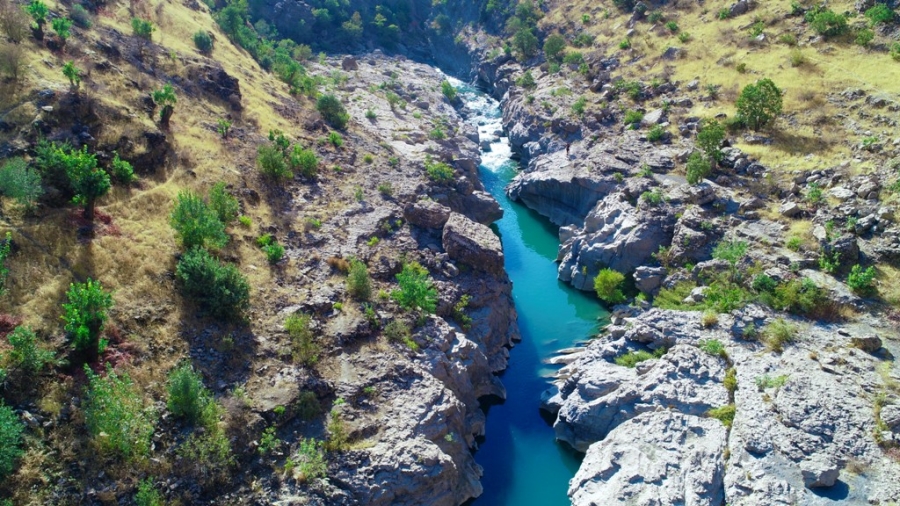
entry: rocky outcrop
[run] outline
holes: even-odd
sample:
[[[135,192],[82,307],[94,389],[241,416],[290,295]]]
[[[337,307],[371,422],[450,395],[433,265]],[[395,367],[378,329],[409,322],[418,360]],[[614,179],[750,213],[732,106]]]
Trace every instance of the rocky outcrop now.
[[[571,480],[568,493],[574,506],[610,505],[615,504],[716,506],[723,504],[724,454],[727,429],[718,421],[663,410],[641,414],[617,427],[606,439],[591,446],[588,450],[576,476]]]
[[[438,229],[442,229],[450,217],[451,210],[447,207],[430,200],[424,200],[408,204],[404,208],[404,218],[411,224],[423,228]]]
[[[443,227],[443,247],[451,259],[458,261],[476,269],[498,274],[503,273],[503,254],[500,241],[496,234],[488,227],[475,222],[457,213],[453,213]]]
[[[580,290],[593,290],[593,278],[601,268],[610,268],[620,272],[627,273],[650,261],[661,246],[668,245],[671,241],[676,219],[669,209],[664,207],[637,207],[630,202],[624,193],[616,193],[600,201],[585,219],[583,228],[561,232],[559,279],[570,283]]]

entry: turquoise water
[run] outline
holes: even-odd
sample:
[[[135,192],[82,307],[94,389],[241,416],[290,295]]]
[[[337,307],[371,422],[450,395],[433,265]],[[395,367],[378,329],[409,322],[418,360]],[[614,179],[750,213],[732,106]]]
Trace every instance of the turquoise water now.
[[[522,341],[512,350],[508,368],[501,377],[508,393],[506,401],[488,408],[486,435],[475,457],[484,470],[484,494],[470,504],[477,506],[553,506],[570,504],[567,495],[568,483],[578,469],[581,457],[567,447],[556,442],[552,428],[541,416],[538,408],[540,397],[557,367],[544,363],[559,350],[576,345],[597,332],[600,318],[605,318],[607,313],[593,296],[573,289],[557,280],[557,228],[538,214],[506,198],[504,188],[517,172],[517,165],[511,159],[508,141],[504,138],[492,144],[491,151],[483,153],[481,171],[482,181],[504,210],[504,217],[495,224],[503,245],[506,269],[513,282],[513,295],[518,312]],[[460,86],[461,95],[469,107],[480,114],[469,120],[479,125],[480,138],[488,137],[501,128],[499,104],[482,93],[466,86]]]

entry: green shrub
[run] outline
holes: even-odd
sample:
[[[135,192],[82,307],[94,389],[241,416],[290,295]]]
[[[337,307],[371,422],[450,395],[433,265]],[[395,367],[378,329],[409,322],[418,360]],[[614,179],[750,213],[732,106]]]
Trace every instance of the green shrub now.
[[[64,45],[66,40],[70,37],[70,29],[73,22],[67,18],[61,17],[56,17],[51,22],[51,26],[53,30],[62,41]]]
[[[12,349],[9,353],[9,359],[17,366],[30,373],[36,373],[43,369],[45,365],[54,361],[54,355],[53,351],[43,349],[37,345],[37,338],[33,330],[27,326],[17,326],[13,331],[8,334],[8,339]]]
[[[257,164],[262,174],[273,179],[280,179],[292,177],[293,173],[288,167],[283,152],[274,145],[263,145],[258,148]]]
[[[198,481],[205,483],[224,483],[228,481],[228,471],[235,463],[228,437],[222,430],[215,430],[203,432],[197,431],[191,434],[177,450],[176,454],[187,470],[188,474]]]
[[[46,4],[39,0],[32,0],[32,2],[25,6],[25,11],[31,16],[34,21],[34,24],[40,31],[46,22],[46,17],[49,12]]]
[[[332,144],[336,148],[340,148],[343,143],[343,139],[341,135],[337,132],[331,131],[328,136],[328,142]]]
[[[209,206],[215,213],[221,223],[227,225],[235,221],[239,214],[240,206],[238,200],[229,193],[224,182],[218,182],[209,190]]]
[[[561,35],[555,33],[550,35],[546,38],[543,46],[543,50],[548,61],[559,61],[561,58],[566,47],[566,39]]]
[[[735,404],[728,404],[728,405],[717,408],[710,409],[707,413],[709,417],[717,419],[723,423],[727,427],[731,427],[733,423],[736,413],[736,408]]]
[[[659,292],[654,298],[653,305],[661,309],[698,309],[695,305],[684,303],[684,299],[688,297],[693,289],[696,288],[696,284],[689,281],[683,281],[676,284],[671,288],[662,287]]]
[[[317,109],[327,122],[339,130],[345,128],[349,120],[349,115],[343,105],[338,98],[333,95],[329,94],[318,98],[316,105]]]
[[[568,65],[581,65],[584,61],[583,54],[580,52],[574,51],[566,54],[563,59],[563,62]]]
[[[726,134],[724,126],[714,119],[705,119],[701,122],[697,137],[697,144],[709,160],[717,162],[721,161],[722,155],[721,150],[721,146]]]
[[[776,309],[790,312],[796,314],[809,315],[826,304],[826,297],[822,290],[811,279],[805,278],[801,280],[792,280],[778,285],[775,290],[774,296],[763,295],[761,300]]]
[[[579,116],[581,116],[584,114],[587,103],[586,97],[581,97],[573,103],[572,108],[573,113]]]
[[[164,501],[161,494],[156,489],[154,485],[153,480],[148,478],[140,481],[134,498],[136,506],[164,506]]]
[[[677,33],[679,30],[677,23],[673,21],[668,21],[665,25],[668,30],[673,33]]]
[[[892,43],[889,50],[890,54],[891,57],[896,61],[900,61],[900,42],[896,42]]]
[[[847,32],[849,28],[846,16],[836,13],[829,9],[824,9],[815,13],[809,21],[810,25],[816,32],[825,37],[832,37],[841,35]]]
[[[738,387],[738,383],[737,379],[736,370],[734,367],[729,367],[726,371],[725,377],[723,381],[723,385],[732,397]]]
[[[129,185],[136,180],[132,164],[127,161],[121,159],[116,152],[114,158],[110,166],[110,172],[114,178],[123,184]]]
[[[458,97],[457,95],[457,91],[451,83],[447,80],[443,80],[441,84],[441,89],[442,93],[447,100],[452,103],[456,101]]]
[[[369,301],[372,291],[372,285],[366,265],[366,264],[356,259],[350,259],[350,268],[347,280],[347,289],[351,296],[360,301]]]
[[[445,163],[432,161],[431,157],[427,155],[425,162],[426,173],[431,180],[440,184],[444,184],[452,182],[455,178],[455,170]]]
[[[651,353],[645,350],[631,351],[615,358],[615,363],[618,365],[631,368],[634,368],[638,363],[660,357],[665,354],[667,350],[664,348],[660,348]]]
[[[312,318],[308,315],[300,313],[289,315],[284,323],[285,329],[288,333],[291,339],[294,360],[308,366],[314,365],[318,360],[321,348],[311,328]]]
[[[634,110],[627,110],[624,116],[624,121],[625,125],[632,126],[641,122],[644,116],[642,112]]]
[[[151,21],[135,17],[131,21],[131,25],[135,36],[148,41],[152,40],[152,33],[156,30]]]
[[[705,340],[701,340],[698,344],[698,347],[703,351],[711,355],[723,358],[727,358],[727,353],[724,346],[720,340],[716,339],[709,339]]]
[[[180,281],[183,294],[187,297],[196,300],[199,305],[213,316],[226,319],[239,317],[249,307],[249,296],[250,288],[248,282],[235,266],[221,263],[203,248],[195,247],[184,253],[176,268],[176,277]]]
[[[73,61],[69,61],[64,64],[62,71],[63,75],[69,80],[71,89],[76,91],[79,87],[82,79],[81,77],[82,71],[76,67]]]
[[[693,152],[688,159],[685,169],[687,182],[692,185],[698,184],[710,174],[712,170],[710,163],[699,153]]]
[[[872,265],[865,269],[863,269],[858,263],[852,267],[847,279],[847,284],[855,293],[864,295],[872,293],[874,290],[874,286],[876,271]]]
[[[227,138],[232,126],[232,122],[221,118],[217,120],[217,131],[223,139]]]
[[[185,363],[170,372],[167,387],[168,394],[167,407],[174,416],[185,419],[190,424],[198,424],[211,430],[215,429],[218,419],[218,407],[215,403],[209,390],[204,387],[202,378],[199,373],[195,372],[190,364]]]
[[[737,279],[737,265],[745,256],[749,245],[745,241],[731,240],[729,241],[721,241],[713,249],[712,254],[712,258],[726,261],[729,265],[731,270],[731,280]]]
[[[15,469],[17,461],[24,452],[22,448],[22,434],[24,430],[24,423],[20,421],[14,411],[0,400],[0,479],[12,473]]]
[[[435,313],[437,301],[437,292],[427,270],[416,262],[409,262],[404,264],[402,271],[395,276],[400,287],[391,293],[392,298],[403,308],[409,310],[419,310],[425,313]]]
[[[115,453],[127,459],[147,455],[150,449],[151,439],[154,429],[155,412],[144,407],[143,397],[127,374],[119,375],[107,364],[105,377],[98,376],[85,364],[84,369],[88,379],[88,386],[83,404],[83,409],[87,428],[98,448],[105,453]]]
[[[895,15],[893,10],[884,3],[875,3],[874,6],[865,11],[865,17],[869,20],[871,25],[874,26],[880,23],[885,24],[891,23],[894,19]]]
[[[782,102],[783,92],[769,79],[765,78],[744,87],[736,102],[738,115],[742,122],[753,130],[758,130],[772,123],[782,111]]]
[[[290,157],[290,165],[292,170],[299,170],[304,177],[311,178],[316,178],[319,161],[313,150],[309,149],[304,149],[298,145],[295,145]]]
[[[21,158],[13,158],[6,161],[0,169],[0,194],[16,201],[17,204],[27,209],[31,209],[43,193],[40,174],[29,167],[27,163]]]
[[[777,282],[769,276],[765,274],[760,274],[753,278],[752,287],[756,292],[761,293],[773,293],[777,287]]]
[[[228,240],[224,223],[220,220],[216,210],[211,207],[200,195],[193,193],[189,189],[178,193],[174,207],[170,217],[170,223],[180,238],[183,247],[187,250],[197,247],[216,248],[224,247]]]
[[[771,377],[768,375],[765,375],[755,378],[755,383],[759,391],[762,391],[769,388],[781,388],[785,384],[788,379],[788,375],[780,375],[775,377]]]
[[[631,48],[632,46],[630,39],[626,38],[624,38],[618,45],[619,49],[626,50]]]
[[[688,32],[682,32],[678,34],[678,38],[681,43],[686,43],[690,41],[692,37],[690,33]]]
[[[412,338],[411,330],[405,322],[399,319],[393,319],[384,327],[383,334],[390,342],[399,342],[404,344],[410,349],[414,351],[418,351],[418,345]]]
[[[276,264],[284,258],[285,249],[282,245],[277,242],[272,243],[267,245],[262,248],[268,262],[273,265]]]
[[[327,463],[325,459],[325,451],[324,444],[320,441],[310,438],[302,438],[299,445],[296,464],[298,473],[297,480],[301,483],[307,483],[319,479],[325,478],[327,471]]]
[[[711,308],[720,313],[727,313],[745,306],[752,298],[750,293],[738,284],[725,281],[716,281],[711,284],[704,293],[705,299],[702,306]]]
[[[648,141],[654,143],[662,141],[665,135],[666,131],[663,126],[657,124],[652,126],[648,132],[647,137]]]
[[[107,311],[113,306],[112,295],[105,291],[99,281],[94,281],[90,278],[84,283],[72,283],[66,294],[68,302],[63,304],[64,313],[62,318],[65,323],[65,330],[74,349],[92,360],[99,354],[103,352],[107,344],[106,340],[100,338],[101,333],[108,318]]]
[[[625,301],[625,297],[621,288],[625,278],[623,274],[611,269],[605,268],[600,271],[594,279],[594,288],[597,295],[604,302],[611,304],[617,304]]]
[[[433,140],[443,140],[447,137],[443,130],[440,126],[437,126],[429,132],[429,137]]]
[[[718,314],[715,310],[705,310],[701,316],[701,325],[705,328],[709,328],[714,326],[719,323]]]
[[[214,45],[214,41],[209,32],[204,30],[200,30],[193,35],[193,40],[197,48],[201,53],[205,54],[209,54],[212,52]]]
[[[642,193],[640,197],[642,201],[646,202],[649,206],[657,206],[663,203],[664,199],[661,189],[657,188],[651,191],[646,191]]]
[[[772,351],[779,352],[783,351],[784,345],[794,341],[796,338],[798,330],[796,326],[781,318],[777,318],[771,322],[763,329],[762,334],[768,348]]]
[[[305,421],[311,421],[320,415],[322,411],[321,405],[315,393],[314,392],[305,390],[300,392],[298,399],[295,405],[295,410],[298,417]]]
[[[863,47],[867,47],[874,40],[875,36],[874,30],[866,29],[862,29],[857,32],[854,42],[856,44]]]

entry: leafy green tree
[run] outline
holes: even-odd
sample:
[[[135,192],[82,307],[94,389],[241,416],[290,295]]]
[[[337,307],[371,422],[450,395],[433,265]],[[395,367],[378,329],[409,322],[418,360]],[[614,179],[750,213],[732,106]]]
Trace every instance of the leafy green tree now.
[[[154,426],[155,413],[144,406],[144,398],[127,374],[118,375],[108,363],[105,377],[95,373],[85,364],[84,369],[88,382],[83,408],[87,429],[102,452],[116,454],[127,459],[144,456],[149,453]]]
[[[108,343],[99,337],[108,318],[107,311],[113,306],[112,295],[105,291],[99,281],[94,281],[90,278],[84,283],[72,283],[66,294],[68,302],[63,304],[64,314],[62,318],[65,323],[65,328],[74,349],[83,354],[88,361],[93,361],[102,353]]]
[[[170,223],[180,237],[183,246],[187,251],[194,247],[211,248],[219,248],[224,247],[228,240],[224,225],[216,211],[199,195],[187,190],[178,193],[175,206],[170,216]]]
[[[93,220],[96,200],[107,194],[111,186],[109,174],[97,166],[96,155],[88,153],[87,146],[83,146],[81,150],[72,150],[63,154],[61,159],[75,195],[73,202],[84,205],[84,217],[88,220]]]
[[[346,126],[349,120],[349,115],[346,111],[345,107],[337,97],[331,94],[320,96],[316,104],[317,109],[322,115],[325,120],[335,128],[342,129]]]
[[[24,423],[19,420],[13,409],[5,405],[0,399],[0,478],[4,478],[15,470],[16,463],[19,458],[24,452],[21,447],[22,443],[22,434],[24,431]]]
[[[173,88],[170,84],[166,84],[162,89],[156,90],[152,93],[152,100],[158,105],[162,106],[160,113],[160,122],[163,127],[168,127],[170,119],[174,112],[174,107],[177,102],[177,98],[174,92]]]
[[[240,206],[238,200],[229,193],[224,182],[218,182],[210,189],[209,196],[209,205],[216,214],[221,222],[226,225],[230,224],[236,220],[240,211]]]
[[[694,185],[700,182],[711,173],[711,165],[699,152],[693,152],[688,159],[686,166],[686,179],[689,184]]]
[[[517,54],[517,58],[521,61],[527,60],[535,56],[538,50],[538,40],[531,29],[527,28],[523,28],[518,30],[513,37],[512,46]]]
[[[276,146],[271,144],[265,144],[258,147],[257,164],[261,173],[266,176],[276,179],[290,178],[293,174],[286,162],[284,153]]]
[[[546,38],[543,46],[543,50],[548,61],[553,61],[558,62],[562,59],[562,55],[567,45],[565,38],[561,34],[554,33]]]
[[[895,19],[895,13],[886,3],[875,3],[874,6],[865,11],[865,16],[873,27],[878,24],[889,24]]]
[[[180,282],[184,295],[197,301],[200,306],[215,317],[226,319],[238,319],[249,306],[250,287],[246,279],[235,266],[221,263],[206,250],[195,246],[183,255],[176,268],[176,277]]]
[[[783,92],[768,77],[746,86],[742,91],[736,102],[738,116],[745,125],[754,130],[758,130],[772,123],[782,111],[782,102]]]
[[[14,200],[21,206],[28,210],[32,209],[38,199],[43,193],[40,174],[29,166],[22,158],[13,158],[6,161],[0,169],[0,194]]]
[[[427,270],[416,262],[409,262],[404,264],[402,271],[395,276],[400,287],[391,293],[392,298],[402,307],[409,310],[420,310],[426,313],[435,313],[437,301],[437,292]]]
[[[9,357],[13,363],[30,373],[37,373],[47,364],[54,360],[54,353],[50,350],[46,350],[37,345],[37,338],[33,330],[29,327],[19,325],[8,336],[9,343],[12,347]]]
[[[76,67],[73,61],[68,61],[70,62],[65,63],[62,70],[63,75],[68,79],[70,83],[70,87],[73,91],[77,91],[79,89],[81,81],[81,70]]]
[[[57,35],[61,41],[64,46],[65,43],[70,36],[70,29],[73,22],[67,18],[61,17],[56,17],[51,22],[51,26],[53,30]]]
[[[623,274],[611,269],[606,268],[601,270],[594,279],[594,287],[598,297],[603,301],[612,304],[619,304],[626,300],[621,288],[625,278]]]
[[[836,13],[829,9],[825,9],[819,11],[812,15],[810,22],[810,26],[818,33],[827,38],[841,35],[847,32],[849,28],[846,16]]]
[[[26,12],[32,17],[33,21],[32,28],[36,39],[41,40],[43,39],[43,28],[46,23],[46,18],[49,12],[48,7],[41,0],[32,0],[32,2],[25,7]]]
[[[231,41],[238,43],[241,40],[241,28],[245,26],[248,13],[248,8],[246,0],[228,1],[228,5],[219,12],[216,17],[217,21]]]
[[[714,119],[705,119],[701,122],[697,137],[697,144],[704,153],[709,161],[715,163],[720,162],[722,157],[721,146],[726,134],[724,126]]]

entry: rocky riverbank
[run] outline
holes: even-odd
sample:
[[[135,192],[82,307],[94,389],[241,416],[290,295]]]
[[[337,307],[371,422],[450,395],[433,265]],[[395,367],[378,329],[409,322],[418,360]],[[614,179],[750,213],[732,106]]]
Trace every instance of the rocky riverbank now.
[[[892,357],[897,350],[896,313],[868,293],[849,288],[847,274],[854,265],[892,261],[898,231],[893,208],[878,192],[892,181],[889,152],[877,158],[884,167],[868,174],[856,174],[849,163],[822,170],[780,174],[726,143],[718,169],[706,181],[690,186],[678,171],[693,150],[700,118],[684,114],[702,97],[696,82],[637,83],[643,107],[637,124],[624,124],[615,60],[590,60],[588,77],[564,72],[554,75],[531,66],[535,87],[515,86],[527,69],[501,58],[481,64],[480,77],[496,80],[495,94],[502,95],[505,128],[525,165],[521,174],[509,185],[508,194],[560,226],[559,278],[582,290],[594,290],[593,278],[606,267],[627,274],[640,298],[631,306],[619,306],[612,325],[579,352],[558,358],[565,364],[541,405],[554,419],[557,438],[587,455],[568,492],[574,505],[609,504],[629,501],[641,504],[887,504],[900,499],[895,442],[900,426],[894,417],[900,398]],[[588,98],[588,111],[579,119],[559,119],[568,102],[559,89]],[[719,244],[738,245],[739,254],[729,262],[713,250]],[[815,307],[798,307],[786,291],[808,294]],[[868,99],[859,90],[834,95],[849,104]],[[832,198],[826,205],[807,196],[821,189]],[[774,335],[779,328],[790,329],[783,344]],[[665,133],[651,140],[647,130],[657,126]],[[664,298],[669,309],[653,308]]]

